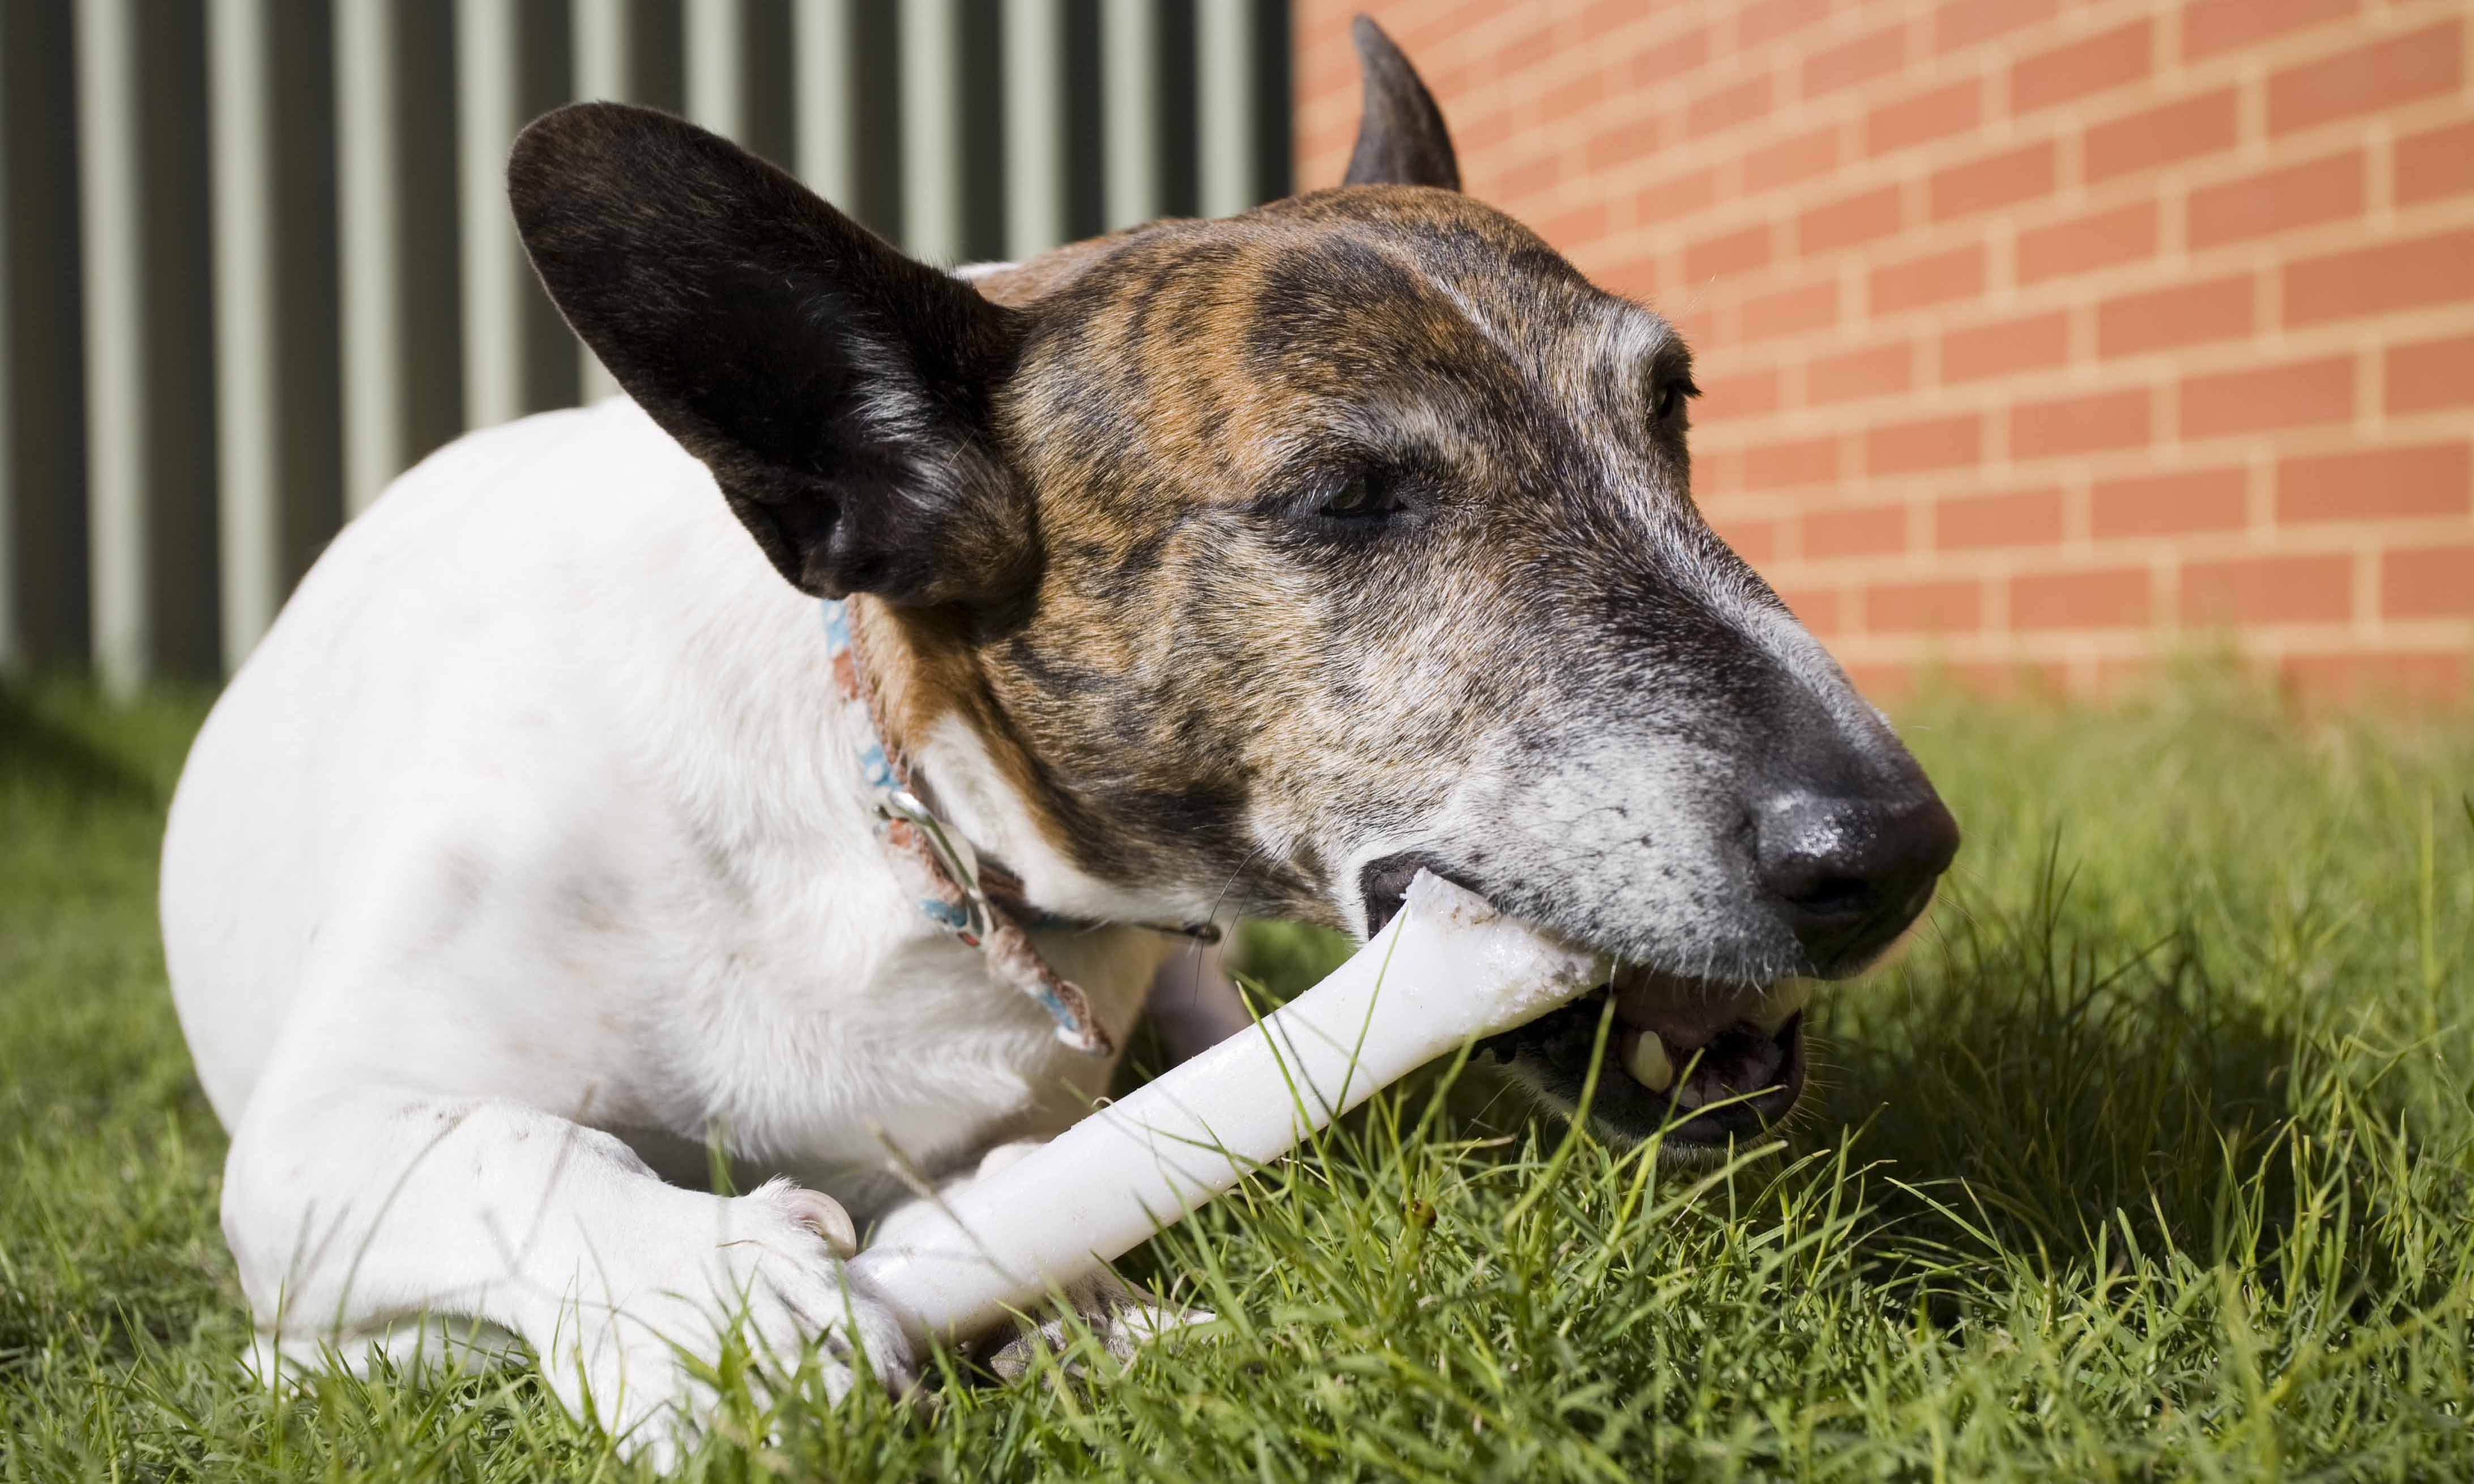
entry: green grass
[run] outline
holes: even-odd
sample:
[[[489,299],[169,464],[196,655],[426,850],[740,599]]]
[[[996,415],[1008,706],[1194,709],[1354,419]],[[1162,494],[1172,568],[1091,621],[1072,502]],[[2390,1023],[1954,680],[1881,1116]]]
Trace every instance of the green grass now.
[[[2466,1478],[2474,1467],[2474,726],[2301,720],[2216,681],[2175,700],[2104,713],[1940,704],[1914,709],[1907,732],[1969,831],[1969,842],[1927,940],[1898,970],[1826,1001],[1817,1107],[1783,1153],[1688,1179],[1522,1115],[1466,1082],[1440,1100],[1430,1075],[1154,1245],[1140,1265],[1223,1315],[1219,1334],[1111,1369],[941,1386],[907,1408],[873,1398],[787,1414],[770,1441],[739,1412],[691,1465],[706,1475],[847,1478]],[[215,1225],[222,1136],[193,1083],[164,991],[152,908],[156,833],[196,705],[169,700],[110,714],[66,690],[0,693],[0,1478],[517,1478],[629,1476],[522,1372],[442,1381],[321,1381],[298,1396],[252,1390],[232,1365],[247,1325]],[[1257,968],[1290,986],[1331,951],[1308,936],[1264,932],[1250,941]]]

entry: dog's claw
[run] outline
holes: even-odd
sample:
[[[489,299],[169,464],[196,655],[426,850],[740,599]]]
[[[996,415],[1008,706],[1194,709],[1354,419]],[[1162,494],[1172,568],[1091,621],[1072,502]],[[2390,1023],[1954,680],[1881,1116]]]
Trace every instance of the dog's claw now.
[[[855,1225],[844,1207],[831,1196],[778,1180],[765,1185],[762,1193],[771,1194],[792,1219],[813,1231],[837,1259],[849,1260],[859,1249]]]
[[[720,1393],[724,1354],[742,1354],[747,1364],[737,1375],[757,1417],[770,1416],[785,1388],[813,1360],[815,1384],[827,1401],[838,1401],[864,1373],[897,1396],[915,1378],[910,1349],[893,1313],[845,1283],[842,1264],[856,1247],[853,1224],[838,1201],[778,1180],[718,1204],[718,1223],[701,1219],[693,1261],[634,1275],[636,1280],[571,1302],[559,1321],[558,1339],[542,1357],[543,1372],[571,1414],[592,1417],[615,1439],[621,1456],[647,1458],[659,1472],[673,1467],[726,1413]]]
[[[1132,1363],[1143,1348],[1164,1337],[1215,1321],[1216,1315],[1209,1310],[1174,1308],[1139,1286],[1128,1284],[1104,1273],[1067,1286],[1066,1297],[1071,1311],[1120,1365]],[[1029,1371],[1037,1352],[1063,1353],[1070,1337],[1066,1313],[1056,1313],[1021,1329],[986,1357],[989,1370],[1004,1380],[1017,1380]],[[1069,1363],[1069,1373],[1080,1368]]]

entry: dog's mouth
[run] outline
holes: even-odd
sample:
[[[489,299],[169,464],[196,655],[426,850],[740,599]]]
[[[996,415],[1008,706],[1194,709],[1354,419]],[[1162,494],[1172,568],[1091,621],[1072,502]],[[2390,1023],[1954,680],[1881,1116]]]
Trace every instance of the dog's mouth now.
[[[1564,1114],[1576,1113],[1586,1089],[1592,1125],[1619,1139],[1639,1140],[1663,1132],[1662,1151],[1686,1156],[1721,1149],[1731,1140],[1757,1134],[1784,1121],[1800,1100],[1807,1074],[1803,1014],[1814,982],[1791,977],[1764,985],[1723,982],[1635,966],[1619,968],[1610,982],[1532,1021],[1481,1042],[1477,1049]],[[1371,936],[1398,910],[1409,883],[1420,869],[1460,882],[1440,861],[1421,852],[1376,861],[1363,875]],[[1602,1047],[1598,1031],[1611,999],[1614,1015]]]
[[[1791,1112],[1801,1096],[1807,1072],[1803,1013],[1811,984],[1798,979],[1764,987],[1731,985],[1644,970],[1626,970],[1611,983],[1513,1031],[1487,1039],[1478,1049],[1567,1113],[1576,1109],[1590,1080],[1593,1057],[1601,1058],[1588,1107],[1592,1122],[1620,1138],[1640,1139],[1663,1132],[1663,1147],[1680,1152],[1715,1148],[1774,1127]],[[1612,998],[1614,1015],[1602,1047],[1598,1031]]]

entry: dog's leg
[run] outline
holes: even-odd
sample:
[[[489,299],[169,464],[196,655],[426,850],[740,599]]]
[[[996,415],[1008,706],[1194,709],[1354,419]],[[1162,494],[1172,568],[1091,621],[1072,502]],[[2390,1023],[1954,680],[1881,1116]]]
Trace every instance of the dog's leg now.
[[[1145,1006],[1172,1065],[1182,1062],[1234,1034],[1250,1028],[1252,1021],[1243,998],[1225,966],[1225,946],[1195,944],[1176,953],[1158,968]]]
[[[1078,1324],[1094,1335],[1118,1363],[1130,1362],[1142,1345],[1165,1335],[1214,1320],[1208,1310],[1180,1308],[1104,1269],[1063,1287],[1061,1304],[1008,1336],[991,1336],[987,1364],[997,1375],[1010,1381],[1025,1374],[1037,1350],[1060,1351],[1071,1337],[1070,1324]],[[1039,1139],[1001,1145],[982,1157],[976,1174],[985,1176],[1007,1166],[1041,1145]]]
[[[713,1398],[704,1375],[737,1327],[761,1374],[778,1385],[818,1337],[824,1337],[823,1384],[837,1398],[852,1383],[854,1350],[887,1385],[908,1384],[910,1355],[889,1312],[846,1291],[840,1271],[853,1244],[848,1218],[831,1199],[776,1181],[743,1197],[722,1198],[666,1185],[618,1139],[518,1103],[376,1087],[261,1088],[234,1135],[224,1192],[224,1227],[261,1334],[260,1352],[313,1366],[331,1355],[350,1365],[443,1317],[498,1327],[528,1342],[563,1403],[600,1422],[627,1449],[670,1459]]]

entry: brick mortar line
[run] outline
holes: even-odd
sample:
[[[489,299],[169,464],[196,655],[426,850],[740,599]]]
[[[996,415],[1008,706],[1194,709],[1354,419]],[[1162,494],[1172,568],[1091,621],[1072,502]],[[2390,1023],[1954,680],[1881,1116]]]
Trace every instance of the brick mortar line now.
[[[2173,228],[2186,228],[2190,196],[2262,172],[2249,168],[2201,182],[2185,179],[2177,168],[2125,178],[2075,202],[2057,191],[2026,202],[2005,213],[1976,213],[1943,222],[1914,222],[1893,233],[1843,248],[1789,252],[1764,266],[1717,279],[1741,296],[1754,297],[1811,280],[1820,265],[1851,259],[1879,268],[1988,240],[1987,231],[1999,229],[2015,244],[2017,236],[2156,201],[2161,243],[2153,255],[2090,272],[2058,274],[2009,289],[2020,296],[2071,286],[2106,275],[2179,260],[2239,262],[2242,255],[2274,245],[2300,244],[2298,252],[2311,256],[2317,245],[2344,246],[2347,231],[2369,233],[2371,243],[2432,233],[2474,220],[2474,198],[2464,194],[2437,198],[2377,215],[2366,207],[2362,213],[2193,250],[2171,240]],[[1651,234],[1662,240],[1646,244],[1616,232],[1556,246],[1578,260],[1600,256],[1620,246],[1628,259],[1679,255],[1694,243],[1766,225],[1783,237],[1792,224],[1776,218],[1693,218],[1686,227],[1672,224]],[[2352,142],[2383,165],[2393,150],[2364,137]],[[2444,122],[2454,124],[2474,120],[2474,108],[2460,100]],[[2346,151],[2321,151],[2284,163],[2307,166]]]
[[[1749,341],[1697,342],[1696,352],[1728,376],[1763,374],[1826,356],[1875,348],[1901,339],[1921,343],[2025,318],[2096,309],[2106,300],[2153,291],[2196,287],[2245,269],[2160,277],[2154,264],[2126,264],[2088,277],[2087,292],[1997,301],[1989,294],[1887,317],[1853,317],[1828,328]],[[2093,344],[2076,348],[2061,366],[2034,368],[1956,381],[1936,378],[1916,389],[1948,392],[2025,378],[2066,377],[2078,383],[2095,384],[2153,362],[2213,364],[2217,358],[2249,351],[2248,360],[2308,358],[2325,345],[2347,343],[2367,332],[2389,344],[2446,337],[2450,329],[2425,326],[2456,325],[2473,295],[2468,299],[2353,316],[2299,327],[2268,322],[2246,336],[2104,356],[2096,353]],[[2337,253],[2387,246],[2474,226],[2474,198],[2467,199],[2459,220],[2400,239],[2358,241]],[[2271,298],[2280,291],[2281,270],[2305,258],[2252,265],[2246,270],[2265,279]],[[2398,324],[2411,327],[2399,336],[2380,332]],[[1720,304],[1717,313],[1744,306]]]
[[[2085,468],[2105,474],[2114,465],[2217,467],[2256,450],[2286,458],[2462,441],[2474,430],[2466,408],[2442,407],[2387,417],[2372,425],[2341,421],[2255,428],[2194,437],[2163,436],[2079,451],[2022,456],[1987,453],[1975,459],[1918,469],[1873,470],[1854,464],[1835,482],[1839,484],[1886,482],[1904,485],[1980,477],[1989,473],[2036,470],[2041,467]],[[1841,452],[1859,451],[1862,436],[1877,430],[1972,415],[1991,421],[1988,415],[2078,398],[2074,388],[2069,394],[1971,407],[1904,403],[1894,421],[1829,419],[1829,426],[1795,425],[1784,438],[1727,437],[1715,429],[1696,429],[1695,455],[1705,457],[1745,454],[1828,440],[1837,441]],[[2148,388],[2158,392],[2171,386],[2167,383]]]
[[[1897,551],[1795,553],[1772,558],[1763,567],[1799,575],[1859,575],[1869,573],[2009,575],[2074,571],[2095,565],[2121,565],[2160,553],[2181,560],[2213,561],[2266,555],[2326,555],[2369,547],[2396,551],[2426,548],[2474,539],[2474,510],[2420,515],[2385,515],[2093,537],[2083,548],[2042,540],[1962,547],[1915,542]],[[1716,523],[1722,527],[1749,519],[1779,521],[1805,515],[1823,516],[1913,505],[1909,502],[1858,500],[1782,513],[1735,512]]]

